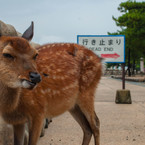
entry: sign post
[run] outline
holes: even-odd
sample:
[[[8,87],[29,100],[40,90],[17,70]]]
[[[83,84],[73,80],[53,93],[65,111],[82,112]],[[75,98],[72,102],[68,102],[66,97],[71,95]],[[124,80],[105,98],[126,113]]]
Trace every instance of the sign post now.
[[[126,64],[122,63],[122,88],[124,91],[125,87],[125,65]]]

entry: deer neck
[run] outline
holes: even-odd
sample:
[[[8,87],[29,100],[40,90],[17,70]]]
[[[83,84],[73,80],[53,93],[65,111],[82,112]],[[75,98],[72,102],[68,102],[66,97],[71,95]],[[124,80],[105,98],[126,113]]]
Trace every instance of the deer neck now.
[[[19,88],[11,88],[7,86],[0,81],[0,112],[4,113],[5,112],[10,112],[14,110],[18,105],[20,94],[21,89]]]

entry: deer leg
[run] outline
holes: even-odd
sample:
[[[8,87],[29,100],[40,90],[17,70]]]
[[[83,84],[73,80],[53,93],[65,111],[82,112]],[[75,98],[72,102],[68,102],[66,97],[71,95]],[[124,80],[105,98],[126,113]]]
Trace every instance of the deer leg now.
[[[17,125],[13,125],[14,133],[14,145],[24,145],[24,141],[25,129],[25,124],[21,124]]]
[[[89,123],[83,113],[80,109],[78,105],[77,104],[74,108],[69,111],[70,113],[79,124],[80,125],[82,129],[84,134],[83,139],[82,145],[89,145],[91,139],[92,133],[92,131],[90,127]]]
[[[89,126],[91,126],[94,137],[95,145],[100,145],[100,122],[98,117],[94,111],[94,119],[93,118],[91,122],[95,122],[93,123],[91,123],[91,125]],[[95,121],[93,120],[95,119]]]
[[[25,128],[25,130],[24,143],[24,145],[28,145],[29,137],[28,129],[27,131]]]
[[[34,120],[34,117],[29,128],[29,144],[27,145],[36,145],[41,133],[41,130],[43,126],[44,117],[40,116],[36,118]]]
[[[96,114],[94,110],[94,107],[91,103],[91,106],[87,105],[89,106],[87,109],[87,107],[83,105],[82,104],[81,109],[87,120],[88,121],[92,131],[94,138],[95,145],[100,145],[100,123],[99,119]]]

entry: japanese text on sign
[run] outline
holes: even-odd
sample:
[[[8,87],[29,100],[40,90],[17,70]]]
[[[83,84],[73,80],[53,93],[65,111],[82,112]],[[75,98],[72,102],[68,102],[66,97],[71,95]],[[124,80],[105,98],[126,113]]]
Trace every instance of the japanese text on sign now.
[[[125,36],[121,35],[102,35],[98,36],[92,35],[78,35],[77,40],[78,44],[80,44],[86,46],[86,47],[94,52],[101,57],[105,59],[105,62],[123,63],[124,63],[125,59]]]

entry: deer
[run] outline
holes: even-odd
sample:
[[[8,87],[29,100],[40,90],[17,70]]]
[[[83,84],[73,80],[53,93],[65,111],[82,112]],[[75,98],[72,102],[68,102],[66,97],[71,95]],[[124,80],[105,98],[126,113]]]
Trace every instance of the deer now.
[[[3,118],[5,120],[5,115],[6,117],[9,113],[11,116],[14,111],[18,112],[17,111],[17,106],[18,108],[21,98],[21,93],[23,88],[31,90],[32,89],[37,86],[37,84],[41,81],[41,77],[37,70],[36,62],[36,58],[38,54],[37,50],[30,46],[29,41],[32,39],[33,31],[33,21],[31,25],[23,34],[22,37],[2,36],[0,33],[0,114]],[[15,125],[16,122],[14,120],[17,118],[22,117],[21,115],[17,115],[17,113],[12,118],[9,116],[10,120],[11,124]],[[15,138],[15,144],[18,144],[16,140]]]
[[[82,145],[89,145],[92,135],[94,136],[94,145],[100,145],[100,122],[98,117],[95,112],[94,100],[95,94],[96,89],[100,80],[102,71],[101,58],[99,57],[90,50],[81,45],[73,43],[58,43],[46,44],[39,47],[34,51],[28,44],[25,40],[23,40],[29,47],[26,54],[26,48],[22,48],[25,54],[15,54],[16,49],[20,50],[15,45],[12,52],[7,52],[7,56],[12,57],[2,61],[9,61],[8,66],[16,62],[12,58],[18,55],[22,55],[24,60],[29,63],[20,66],[17,64],[13,75],[15,75],[20,68],[21,71],[20,76],[22,76],[24,70],[31,64],[36,65],[36,69],[32,70],[29,68],[28,74],[26,73],[29,77],[18,77],[18,79],[21,78],[21,86],[14,85],[18,92],[14,92],[8,91],[11,93],[2,97],[6,98],[7,104],[3,110],[4,106],[0,108],[1,113],[2,111],[2,116],[6,122],[13,125],[14,131],[14,145],[24,145],[24,140],[25,124],[28,123],[29,127],[29,138],[28,145],[36,145],[39,139],[40,134],[43,123],[44,118],[52,118],[62,114],[68,110],[72,116],[78,123],[82,129],[83,133],[83,138]],[[22,37],[26,36],[29,41],[33,35],[32,26],[22,35]],[[9,76],[3,78],[4,83],[11,87],[13,83],[9,84]],[[0,46],[4,47],[6,44],[4,43],[5,37],[0,39]],[[9,107],[7,109],[6,106],[11,106],[14,103],[13,107],[6,111]],[[9,103],[9,98],[18,98],[11,101]],[[24,46],[23,41],[19,44]],[[0,76],[2,76],[1,69],[0,70]],[[32,77],[30,72],[32,72],[34,76]],[[3,88],[3,92],[7,92]],[[18,38],[21,40],[23,38]],[[7,83],[4,82],[8,81]],[[11,67],[10,72],[11,73]]]

